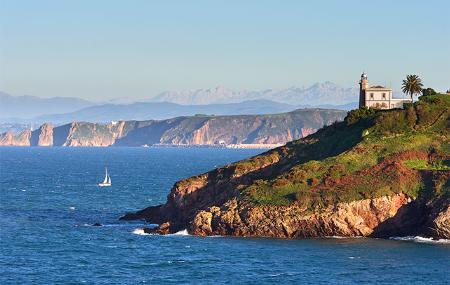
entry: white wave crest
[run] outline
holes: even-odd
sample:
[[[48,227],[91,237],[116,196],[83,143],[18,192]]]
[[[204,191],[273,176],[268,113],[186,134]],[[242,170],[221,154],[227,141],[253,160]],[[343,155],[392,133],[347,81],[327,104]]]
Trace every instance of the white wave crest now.
[[[365,237],[359,236],[340,236],[334,235],[336,236],[326,236],[323,238],[328,239],[360,239]]]
[[[143,228],[138,228],[134,229],[132,233],[138,235],[150,235],[150,234],[145,232]]]
[[[210,235],[212,236],[207,236],[207,238],[222,238],[226,236],[218,235]]]
[[[182,230],[172,234],[160,235],[162,236],[190,236],[190,235],[187,230],[188,229],[183,229],[185,230]],[[147,234],[143,228],[137,228],[133,230],[132,233],[138,235],[159,235],[159,234],[148,233]]]
[[[167,235],[169,236],[188,236],[190,235],[187,230],[188,229],[183,229],[185,230],[182,230],[172,234]]]
[[[390,237],[389,239],[393,240],[404,241],[408,241],[420,243],[440,244],[450,244],[450,239],[437,239],[429,238],[418,236],[406,236],[404,237]]]

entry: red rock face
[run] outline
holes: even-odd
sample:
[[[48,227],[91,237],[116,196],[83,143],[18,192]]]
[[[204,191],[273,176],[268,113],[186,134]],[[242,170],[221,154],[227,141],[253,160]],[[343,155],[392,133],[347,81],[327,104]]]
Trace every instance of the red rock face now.
[[[39,135],[37,145],[40,146],[53,146],[53,126],[52,124],[44,123],[39,129]]]
[[[254,207],[239,203],[237,199],[232,199],[220,207],[213,207],[198,212],[189,229],[193,234],[202,236],[211,235],[256,236],[262,237],[295,238],[337,236],[355,237],[360,236],[370,236],[379,225],[396,215],[399,209],[412,201],[403,193],[397,195],[357,201],[349,203],[340,203],[335,206],[319,212],[309,212],[295,204],[288,206]]]
[[[306,137],[316,132],[317,130],[318,129],[308,128],[302,128],[301,131],[301,135],[302,137]]]
[[[0,145],[3,146],[9,146],[13,145],[13,133],[11,132],[5,132],[7,133],[3,133],[0,137]]]
[[[6,132],[6,133],[0,135],[0,146],[30,146],[31,131],[30,130],[26,130],[16,135],[10,132]]]

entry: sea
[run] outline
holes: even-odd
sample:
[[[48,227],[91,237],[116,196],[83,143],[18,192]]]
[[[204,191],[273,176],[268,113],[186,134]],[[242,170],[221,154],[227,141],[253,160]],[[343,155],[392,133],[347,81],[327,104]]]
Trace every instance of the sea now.
[[[201,173],[220,166],[255,155],[264,151],[252,149],[185,148],[89,148],[1,147],[0,152],[0,284],[298,284],[450,284],[450,244],[444,240],[436,241],[420,237],[392,237],[392,239],[346,238],[333,237],[322,239],[283,240],[262,238],[210,237],[189,236],[186,230],[167,236],[145,234],[141,228],[147,225],[138,221],[134,222],[118,221],[125,213],[165,202],[171,187],[177,180]],[[112,187],[102,188],[96,185],[104,179],[106,166],[111,177]]]

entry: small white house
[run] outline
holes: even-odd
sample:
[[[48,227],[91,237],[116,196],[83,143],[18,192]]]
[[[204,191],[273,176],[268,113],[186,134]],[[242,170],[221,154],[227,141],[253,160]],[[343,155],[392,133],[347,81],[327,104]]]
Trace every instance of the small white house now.
[[[410,103],[413,101],[410,99],[401,99],[393,98],[393,94],[392,89],[382,86],[369,86],[368,78],[366,73],[361,74],[360,87],[359,107],[368,107],[380,109],[388,109],[403,108],[404,103]]]

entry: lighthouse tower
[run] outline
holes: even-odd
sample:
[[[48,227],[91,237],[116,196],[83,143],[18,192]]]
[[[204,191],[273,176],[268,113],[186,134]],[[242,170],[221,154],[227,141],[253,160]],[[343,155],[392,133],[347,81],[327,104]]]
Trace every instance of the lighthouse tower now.
[[[361,75],[361,78],[359,83],[360,87],[359,100],[359,107],[365,107],[366,105],[366,95],[365,97],[366,89],[370,88],[369,87],[369,85],[367,75],[364,71]]]

